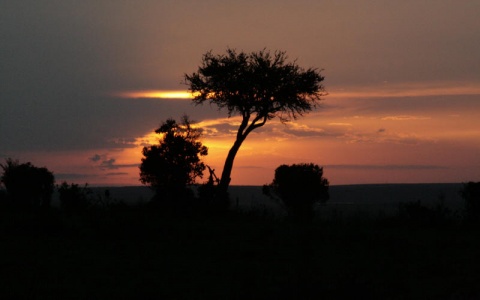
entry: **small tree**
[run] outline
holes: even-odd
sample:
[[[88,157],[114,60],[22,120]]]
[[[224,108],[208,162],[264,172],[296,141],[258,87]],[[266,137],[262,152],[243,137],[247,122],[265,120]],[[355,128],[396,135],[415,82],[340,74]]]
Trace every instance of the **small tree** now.
[[[321,82],[325,79],[316,68],[304,70],[295,63],[286,63],[287,56],[284,52],[278,51],[273,54],[266,50],[251,53],[237,52],[231,49],[227,49],[227,53],[223,55],[215,55],[208,51],[203,57],[202,63],[197,72],[189,75],[185,73],[185,81],[191,91],[195,96],[193,100],[195,104],[212,103],[228,110],[228,116],[239,114],[242,120],[237,132],[236,139],[226,158],[219,185],[219,193],[226,194],[230,183],[230,178],[235,157],[240,147],[250,132],[262,126],[269,120],[277,117],[283,122],[295,119],[316,107],[321,96],[325,95]]]
[[[77,184],[73,183],[69,185],[67,182],[63,182],[60,186],[57,186],[61,208],[68,214],[85,212],[91,204],[91,200],[90,196],[92,192],[86,183],[82,188]]]
[[[304,222],[310,221],[313,217],[314,213],[314,204],[318,202],[326,202],[329,198],[329,183],[327,179],[323,177],[323,168],[311,163],[309,164],[280,165],[275,171],[275,176],[273,182],[269,185],[265,185],[263,189],[264,193],[274,198],[277,197],[283,202],[287,210],[289,217],[295,221]]]
[[[202,177],[205,166],[200,157],[208,154],[208,149],[198,140],[201,135],[201,130],[193,127],[188,117],[184,116],[180,125],[174,119],[169,119],[160,126],[155,132],[162,135],[158,145],[154,145],[143,148],[143,156],[140,168],[140,180],[143,184],[148,185],[156,191],[157,197],[170,200],[184,197],[187,190],[187,185],[194,183],[197,177]]]
[[[30,208],[49,207],[54,189],[54,175],[46,168],[39,168],[34,166],[29,162],[20,164],[18,160],[7,159],[5,164],[0,164],[3,170],[3,174],[0,179],[4,186],[7,192],[7,196],[13,205],[25,208]]]
[[[480,182],[469,182],[463,184],[463,189],[459,192],[465,201],[465,210],[466,216],[467,221],[472,222],[480,222]]]

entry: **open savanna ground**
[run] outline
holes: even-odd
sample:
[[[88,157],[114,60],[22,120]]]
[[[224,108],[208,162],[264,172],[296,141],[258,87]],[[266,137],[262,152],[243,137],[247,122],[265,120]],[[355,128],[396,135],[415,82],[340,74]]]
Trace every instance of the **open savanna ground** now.
[[[1,211],[0,226],[0,296],[7,298],[48,298],[52,297],[76,299],[134,298],[205,299],[285,298],[290,299],[312,298],[337,299],[353,298],[376,299],[475,299],[480,297],[480,259],[478,255],[480,250],[479,227],[464,222],[450,214],[426,220],[414,214],[373,214],[365,219],[363,213],[341,215],[339,205],[336,214],[320,215],[310,224],[294,224],[261,208],[235,210],[217,216],[168,215],[145,204],[133,206],[115,204],[105,208],[97,208],[81,214],[67,214],[55,208],[39,212]]]

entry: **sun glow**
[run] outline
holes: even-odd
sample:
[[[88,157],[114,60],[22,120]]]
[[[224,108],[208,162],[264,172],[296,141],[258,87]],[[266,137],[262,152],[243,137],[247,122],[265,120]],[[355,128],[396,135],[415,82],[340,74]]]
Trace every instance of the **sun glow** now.
[[[129,91],[117,93],[115,95],[125,98],[148,98],[169,99],[193,99],[195,96],[195,94],[187,91],[177,90],[145,90],[141,91]]]

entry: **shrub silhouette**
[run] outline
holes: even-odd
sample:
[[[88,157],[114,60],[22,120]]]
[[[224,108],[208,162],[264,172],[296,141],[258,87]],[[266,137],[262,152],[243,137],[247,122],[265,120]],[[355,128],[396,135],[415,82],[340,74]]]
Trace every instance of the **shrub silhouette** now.
[[[0,180],[2,182],[6,189],[8,199],[13,206],[17,207],[33,209],[43,207],[49,207],[54,189],[54,175],[46,168],[41,168],[33,166],[30,162],[20,164],[17,160],[7,159],[5,164],[0,164],[3,170],[3,174]]]
[[[440,202],[433,207],[429,207],[422,204],[420,200],[409,202],[399,204],[399,208],[398,215],[400,221],[408,225],[419,226],[439,226],[447,224],[451,221],[452,211],[446,207],[440,197]]]
[[[63,182],[60,186],[57,187],[61,208],[66,212],[70,214],[73,213],[78,213],[85,212],[91,205],[90,194],[92,193],[86,184],[82,188],[77,184],[68,184],[67,182]]]
[[[201,130],[193,127],[187,116],[184,116],[181,124],[178,124],[174,119],[169,119],[160,126],[155,132],[162,135],[159,144],[143,148],[143,156],[140,168],[140,181],[144,184],[148,185],[156,191],[155,198],[164,202],[168,201],[172,202],[193,197],[193,193],[187,186],[193,184],[197,177],[202,177],[205,166],[200,157],[208,154],[208,149],[204,146],[198,140],[201,134]]]
[[[468,222],[480,222],[480,182],[468,182],[463,185],[463,189],[459,192],[465,201],[465,217]]]
[[[309,164],[280,165],[275,171],[275,176],[273,182],[269,185],[265,185],[263,189],[264,193],[274,198],[277,197],[283,202],[291,219],[296,222],[308,222],[312,220],[314,215],[314,204],[318,202],[326,202],[329,198],[329,183],[327,179],[323,177],[323,168],[311,163]]]
[[[200,185],[197,190],[198,196],[197,207],[197,211],[205,213],[210,215],[214,215],[224,213],[228,209],[229,205],[229,197],[228,193],[220,195],[218,195],[218,185],[220,181],[216,175],[215,170],[208,166],[207,166],[209,173],[209,177],[208,181]]]

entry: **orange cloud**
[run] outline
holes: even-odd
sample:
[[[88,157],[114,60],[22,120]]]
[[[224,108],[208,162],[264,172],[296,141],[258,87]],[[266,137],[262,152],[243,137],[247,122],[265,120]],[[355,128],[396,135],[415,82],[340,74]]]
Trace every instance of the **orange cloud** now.
[[[480,83],[469,82],[465,83],[453,82],[437,82],[433,83],[417,83],[395,84],[385,83],[381,85],[367,88],[362,88],[354,87],[336,90],[330,90],[328,98],[380,98],[403,97],[441,96],[464,95],[480,95]]]
[[[381,120],[401,121],[422,120],[426,120],[431,119],[430,117],[418,116],[402,115],[398,115],[400,116],[389,116],[381,118]]]

